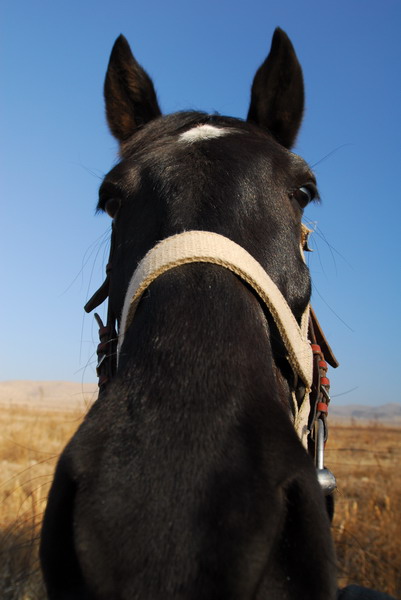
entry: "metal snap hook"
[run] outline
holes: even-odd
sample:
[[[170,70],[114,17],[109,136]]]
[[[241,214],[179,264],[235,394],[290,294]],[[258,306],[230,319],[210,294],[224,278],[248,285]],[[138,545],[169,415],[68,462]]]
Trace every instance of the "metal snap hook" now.
[[[319,417],[315,423],[315,441],[315,457],[317,476],[320,485],[324,495],[329,495],[337,488],[336,479],[333,473],[328,469],[324,467],[324,453],[325,431],[324,421]]]

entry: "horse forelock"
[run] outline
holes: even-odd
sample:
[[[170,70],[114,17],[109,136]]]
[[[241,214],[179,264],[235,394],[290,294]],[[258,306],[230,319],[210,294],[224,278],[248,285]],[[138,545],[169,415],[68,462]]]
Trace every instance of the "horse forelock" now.
[[[221,128],[211,125],[205,124],[201,124],[180,134],[179,139],[181,142],[188,143],[193,143],[199,141],[207,140],[221,137],[227,135],[234,132],[239,130],[233,130]]]
[[[253,124],[234,117],[222,116],[217,113],[211,114],[199,111],[183,111],[159,117],[140,127],[126,140],[121,144],[120,155],[124,159],[155,145],[159,145],[192,138],[206,140],[228,134],[228,129],[236,132],[245,131],[252,132],[255,136],[270,137],[268,133]],[[193,129],[193,135],[188,133]]]

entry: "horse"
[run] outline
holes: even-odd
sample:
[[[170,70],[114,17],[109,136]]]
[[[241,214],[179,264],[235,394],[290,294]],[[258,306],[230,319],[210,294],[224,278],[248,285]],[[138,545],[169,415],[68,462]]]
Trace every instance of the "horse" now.
[[[335,557],[326,503],[309,450],[310,430],[305,444],[294,425],[308,403],[311,342],[303,333],[311,294],[310,274],[301,251],[303,209],[319,197],[315,176],[305,161],[292,152],[304,111],[303,73],[293,47],[285,32],[276,28],[268,56],[254,76],[247,120],[190,110],[162,116],[152,80],[135,59],[123,35],[114,43],[105,80],[104,92],[108,125],[119,144],[120,159],[100,185],[98,209],[112,217],[112,241],[106,281],[87,306],[88,311],[108,297],[108,325],[100,322],[100,395],[60,456],[49,495],[41,533],[40,558],[48,596],[51,600],[253,600],[334,600],[337,594]]]

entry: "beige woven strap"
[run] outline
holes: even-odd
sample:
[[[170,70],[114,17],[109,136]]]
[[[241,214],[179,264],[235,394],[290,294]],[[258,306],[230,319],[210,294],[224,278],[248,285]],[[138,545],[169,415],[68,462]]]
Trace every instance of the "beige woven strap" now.
[[[201,231],[189,231],[167,238],[159,243],[145,255],[135,271],[128,288],[121,317],[118,353],[123,343],[124,335],[133,318],[138,303],[143,293],[157,277],[171,269],[188,263],[201,262],[216,264],[232,271],[251,286],[268,308],[277,326],[288,353],[288,359],[294,371],[309,389],[312,383],[313,356],[307,334],[309,315],[309,305],[304,313],[300,327],[281,292],[260,264],[243,248],[229,239],[216,233]]]

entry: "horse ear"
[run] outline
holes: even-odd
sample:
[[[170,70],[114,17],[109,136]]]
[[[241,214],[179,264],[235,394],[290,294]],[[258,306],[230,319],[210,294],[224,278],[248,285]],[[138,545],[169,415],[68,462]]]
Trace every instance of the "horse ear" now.
[[[128,43],[124,36],[120,35],[113,46],[105,79],[104,91],[107,119],[111,132],[120,142],[124,141],[132,135],[138,127],[153,119],[161,114],[153,84],[151,79],[135,59]]]
[[[304,105],[304,90],[302,70],[291,42],[285,32],[278,28],[274,32],[270,53],[255,75],[252,87],[251,100],[247,120],[267,129],[277,141],[287,148],[291,148],[295,141],[302,120]]]

